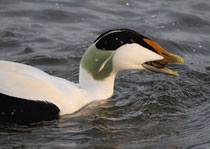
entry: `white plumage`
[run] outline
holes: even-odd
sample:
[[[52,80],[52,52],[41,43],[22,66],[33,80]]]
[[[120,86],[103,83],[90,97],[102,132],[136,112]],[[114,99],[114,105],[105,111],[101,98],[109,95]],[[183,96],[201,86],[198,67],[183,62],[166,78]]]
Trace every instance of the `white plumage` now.
[[[47,119],[48,113],[39,119],[35,113],[38,111],[42,114],[42,112],[48,112],[46,108],[47,106],[54,111],[55,116],[58,115],[69,114],[78,110],[85,105],[95,100],[99,100],[106,99],[112,96],[114,91],[114,84],[115,78],[118,72],[124,70],[143,70],[147,69],[151,71],[164,73],[177,76],[177,73],[163,67],[168,63],[184,62],[182,58],[171,54],[162,49],[158,44],[132,30],[123,29],[121,30],[115,30],[104,33],[90,46],[82,57],[80,65],[79,84],[76,84],[64,79],[52,76],[38,69],[31,66],[14,62],[4,61],[0,61],[0,102],[1,106],[0,113],[0,121],[5,121],[3,119],[13,122],[20,120],[23,113],[27,119],[31,118],[27,112],[28,110],[32,116],[33,114],[36,120],[30,122]],[[12,105],[14,109],[10,109],[9,104],[13,102],[14,100],[18,106]],[[14,113],[13,110],[15,110],[17,114],[7,118],[10,112]],[[36,104],[40,102],[41,109],[38,107],[34,107],[33,104]],[[23,102],[30,107],[28,108],[23,107]],[[50,117],[49,120],[53,119],[54,117]],[[33,110],[29,109],[33,106]],[[22,112],[21,108],[25,108]],[[5,116],[5,111],[7,112]]]
[[[35,100],[33,101],[39,100],[43,101],[50,102],[58,106],[61,111],[60,114],[66,114],[71,113],[78,109],[90,101],[90,99],[88,95],[85,91],[80,89],[77,84],[64,79],[52,76],[38,69],[31,66],[13,62],[5,61],[0,61],[0,81],[1,83],[0,88],[0,92],[11,96],[18,97],[30,100]]]

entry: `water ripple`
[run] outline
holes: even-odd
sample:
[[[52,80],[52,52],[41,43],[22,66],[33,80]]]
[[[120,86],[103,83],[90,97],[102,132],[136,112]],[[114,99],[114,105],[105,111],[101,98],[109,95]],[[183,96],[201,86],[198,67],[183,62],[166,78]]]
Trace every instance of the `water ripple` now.
[[[144,148],[176,149],[187,148],[209,148],[210,112],[209,100],[210,90],[210,79],[209,24],[210,26],[209,16],[210,4],[208,0],[197,1],[189,0],[178,0],[174,1],[170,0],[157,1],[147,0],[135,1],[131,0],[125,1],[113,1],[56,0],[36,1],[30,0],[14,1],[2,0],[0,3],[0,59],[15,61],[32,65],[52,74],[78,83],[79,62],[84,51],[96,38],[99,34],[108,29],[119,28],[131,28],[147,36],[156,41],[165,49],[184,58],[185,64],[175,64],[167,67],[180,73],[179,77],[168,76],[144,71],[128,71],[122,72],[117,76],[114,96],[108,100],[90,103],[78,111],[70,115],[63,116],[58,120],[25,126],[8,125],[0,124],[0,148]]]

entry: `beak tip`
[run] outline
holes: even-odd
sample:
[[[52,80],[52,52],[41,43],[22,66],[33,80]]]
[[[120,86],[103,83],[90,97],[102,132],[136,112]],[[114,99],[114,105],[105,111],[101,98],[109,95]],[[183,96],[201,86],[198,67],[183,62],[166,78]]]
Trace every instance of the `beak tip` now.
[[[184,64],[184,61],[181,57],[180,62],[180,63]]]
[[[180,77],[179,76],[178,72],[177,74],[175,74],[176,77]]]
[[[172,75],[178,77],[180,75],[176,72],[171,70],[169,74],[170,75]]]

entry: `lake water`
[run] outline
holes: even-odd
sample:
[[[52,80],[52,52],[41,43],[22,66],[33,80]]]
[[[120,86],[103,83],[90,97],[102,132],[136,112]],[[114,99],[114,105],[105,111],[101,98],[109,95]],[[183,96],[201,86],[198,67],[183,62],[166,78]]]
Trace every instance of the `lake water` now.
[[[102,1],[94,0],[90,1],[82,0],[0,0],[0,59],[18,62],[31,65],[41,69],[53,75],[68,79],[74,82],[78,82],[78,69],[80,60],[82,55],[87,48],[101,33],[110,29],[119,28],[130,28],[154,40],[162,46],[166,50],[183,57],[185,64],[174,64],[169,67],[178,72],[180,76],[176,77],[142,71],[129,71],[123,72],[118,75],[116,80],[114,96],[110,99],[104,101],[91,103],[74,114],[63,116],[58,120],[28,126],[0,125],[0,148],[29,149],[27,148],[52,149],[62,148],[81,149],[91,148],[100,149],[177,149],[210,149],[210,0],[204,0],[110,0]]]

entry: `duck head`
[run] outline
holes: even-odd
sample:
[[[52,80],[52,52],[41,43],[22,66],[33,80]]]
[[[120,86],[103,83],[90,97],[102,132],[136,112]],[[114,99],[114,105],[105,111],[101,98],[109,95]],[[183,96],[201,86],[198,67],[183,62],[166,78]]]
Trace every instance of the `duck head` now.
[[[159,45],[155,42],[148,38],[132,30],[126,29],[115,29],[104,33],[98,37],[95,41],[88,49],[83,56],[81,62],[81,67],[87,71],[96,80],[103,80],[110,75],[114,73],[115,74],[123,70],[148,70],[153,72],[162,73],[170,75],[178,76],[178,73],[172,70],[166,68],[165,66],[170,63],[184,63],[184,60],[180,56],[174,55],[166,51]]]

